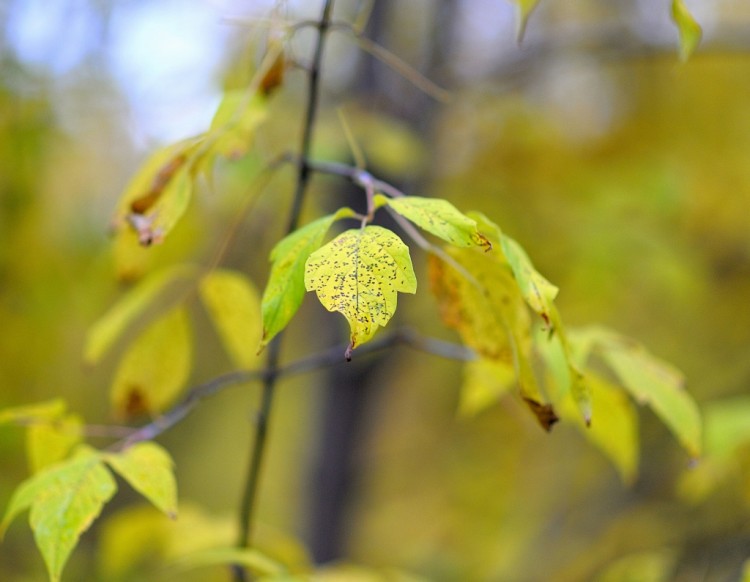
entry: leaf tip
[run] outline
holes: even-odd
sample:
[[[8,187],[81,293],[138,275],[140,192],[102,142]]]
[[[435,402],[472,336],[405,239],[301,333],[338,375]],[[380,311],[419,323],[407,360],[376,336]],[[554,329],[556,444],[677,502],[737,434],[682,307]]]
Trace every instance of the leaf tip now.
[[[354,347],[354,346],[353,342],[350,342],[350,343],[347,347],[344,353],[344,356],[347,362],[351,362],[352,358],[352,354]]]

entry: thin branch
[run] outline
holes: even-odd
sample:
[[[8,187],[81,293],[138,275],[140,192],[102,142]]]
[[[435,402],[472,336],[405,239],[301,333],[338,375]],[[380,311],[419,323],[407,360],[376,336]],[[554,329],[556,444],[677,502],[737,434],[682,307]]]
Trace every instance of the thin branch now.
[[[426,94],[437,101],[444,103],[449,103],[452,97],[450,92],[434,83],[396,55],[364,35],[362,31],[354,29],[351,24],[335,22],[331,30],[346,32],[352,35],[357,42],[360,48],[382,62]]]
[[[244,491],[240,507],[240,529],[237,543],[238,547],[251,547],[253,521],[262,464],[276,383],[279,371],[278,365],[282,335],[278,334],[268,347],[267,366],[263,380],[263,388],[261,402]],[[318,36],[309,75],[308,99],[299,155],[304,162],[299,165],[295,191],[287,229],[287,235],[297,229],[301,214],[302,205],[310,178],[310,170],[306,162],[310,155],[319,97],[319,86],[325,41],[330,27],[334,0],[326,0],[318,26]],[[236,582],[243,582],[248,578],[245,570],[238,565],[233,568],[233,574]]]
[[[191,388],[183,399],[157,419],[137,429],[126,429],[130,432],[126,437],[114,445],[113,449],[122,450],[138,442],[153,439],[174,426],[189,415],[200,402],[226,389],[253,382],[266,380],[271,371],[267,369],[260,370],[239,370],[227,373]],[[418,351],[457,361],[470,361],[476,358],[475,352],[462,345],[422,336],[407,327],[382,336],[356,349],[358,357],[365,357],[400,345],[410,347]],[[274,372],[275,379],[306,373],[346,363],[341,354],[345,349],[341,344],[320,352],[276,368]],[[125,427],[113,427],[121,432]]]

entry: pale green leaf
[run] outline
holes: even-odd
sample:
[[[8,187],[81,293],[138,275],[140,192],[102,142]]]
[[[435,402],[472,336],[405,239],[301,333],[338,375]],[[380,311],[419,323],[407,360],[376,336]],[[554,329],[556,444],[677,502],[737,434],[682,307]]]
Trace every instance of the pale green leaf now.
[[[519,44],[522,42],[526,29],[529,17],[538,4],[539,0],[511,0],[517,5],[516,32],[516,39]]]
[[[215,270],[203,277],[199,287],[201,298],[218,332],[224,346],[234,363],[241,368],[250,368],[257,360],[256,353],[261,334],[260,298],[254,284],[243,274],[226,270]]]
[[[157,413],[165,409],[175,398],[183,387],[189,375],[191,364],[191,337],[189,321],[184,307],[176,307],[171,310],[149,325],[131,344],[121,360],[116,371],[111,394],[113,405],[120,414],[129,416],[144,413]]]
[[[601,337],[598,347],[603,358],[614,371],[626,389],[642,404],[647,404],[675,435],[691,456],[698,457],[701,452],[701,417],[696,403],[683,387],[684,381],[682,374],[674,367],[650,354],[641,345],[612,334]]]
[[[286,567],[256,549],[238,548],[225,547],[227,548],[215,548],[203,550],[181,557],[174,565],[182,570],[191,569],[201,567],[221,565],[225,566],[232,565],[238,565],[248,568],[257,575],[275,577],[286,573]]]
[[[607,565],[596,577],[593,582],[632,582],[636,581],[659,582],[668,582],[674,579],[674,571],[678,556],[673,548],[666,549],[650,550],[627,555]]]
[[[701,40],[702,34],[702,29],[685,5],[683,0],[672,0],[671,9],[671,15],[673,20],[677,26],[679,34],[680,50],[680,56],[681,60],[686,61],[694,52]]]
[[[727,461],[742,446],[750,443],[750,396],[740,396],[708,403],[703,407],[705,420],[705,451],[707,455],[721,461]]]
[[[72,449],[82,441],[83,435],[83,423],[79,416],[72,414],[66,414],[58,418],[50,421],[33,423],[29,426],[26,436],[27,455],[32,473],[36,473],[46,467],[66,458]]]
[[[470,218],[459,211],[448,201],[437,198],[426,198],[409,196],[389,199],[388,204],[395,212],[413,222],[419,227],[444,240],[456,246],[467,247],[477,246],[490,249],[491,245],[488,239],[478,231],[476,221]]]
[[[560,409],[562,417],[574,422],[588,440],[598,447],[615,465],[624,483],[632,484],[637,474],[639,450],[638,439],[638,417],[632,404],[624,392],[601,377],[591,372],[586,373],[586,382],[590,389],[591,406],[596,416],[594,422],[587,424],[578,412],[573,400],[568,398]]]
[[[247,91],[238,89],[226,92],[213,118],[208,138],[210,145],[209,151],[231,159],[236,159],[246,154],[253,142],[255,133],[258,127],[267,117],[267,100],[259,93],[252,94]]]
[[[342,208],[336,213],[322,217],[296,230],[277,243],[270,255],[272,266],[268,281],[262,297],[261,308],[263,323],[263,333],[261,348],[265,347],[289,322],[298,310],[303,300],[305,292],[305,264],[310,254],[320,247],[324,236],[335,220],[355,214],[349,208]]]
[[[96,452],[83,446],[77,455],[68,461],[51,466],[22,483],[14,494],[2,524],[3,530],[17,514],[30,507],[30,522],[36,543],[42,554],[52,581],[58,581],[64,565],[83,532],[87,530],[99,514],[104,505],[116,493],[116,483]]]
[[[162,291],[174,282],[192,275],[194,271],[192,267],[181,265],[162,270],[149,276],[130,290],[98,320],[91,326],[86,338],[84,352],[84,358],[89,363],[96,363],[112,346],[138,317],[142,315],[154,302]]]
[[[408,248],[394,232],[378,226],[369,226],[363,229],[350,229],[308,257],[305,269],[305,286],[308,291],[315,291],[323,306],[330,311],[340,312],[348,320],[351,330],[351,339],[347,357],[351,350],[372,338],[378,327],[386,325],[396,311],[398,292],[416,293],[417,283]]]
[[[460,392],[459,407],[459,415],[464,416],[471,416],[475,415],[496,403],[501,397],[509,392],[515,384],[516,374],[512,365],[501,361],[482,358],[468,363],[464,365],[464,378]]]
[[[557,341],[566,366],[568,379],[563,388],[569,391],[586,425],[591,425],[593,413],[591,390],[582,370],[584,361],[569,338],[558,311],[555,305],[550,303],[550,322],[553,333],[553,340]]]
[[[58,418],[63,415],[66,409],[66,404],[64,400],[60,399],[54,399],[54,400],[8,408],[0,410],[0,424],[13,423],[19,423],[26,424],[38,421],[47,421]]]
[[[105,456],[107,463],[135,489],[160,510],[170,517],[175,518],[177,514],[177,487],[174,473],[173,462],[167,451],[153,442],[144,442],[133,445],[121,453],[110,453]]]
[[[523,296],[529,306],[549,324],[551,319],[552,304],[558,292],[558,288],[553,285],[536,270],[523,248],[512,238],[503,235],[501,241],[502,249],[509,264]]]

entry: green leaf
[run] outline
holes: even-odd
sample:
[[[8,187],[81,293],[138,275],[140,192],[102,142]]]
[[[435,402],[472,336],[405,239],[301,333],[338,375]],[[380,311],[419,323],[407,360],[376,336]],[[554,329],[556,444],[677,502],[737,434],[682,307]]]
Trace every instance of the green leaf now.
[[[208,137],[210,144],[210,151],[231,159],[236,159],[246,154],[252,145],[255,133],[258,127],[268,116],[266,98],[259,94],[251,94],[246,90],[238,90],[226,91],[213,119]]]
[[[703,407],[705,418],[705,454],[721,461],[727,461],[735,454],[738,448],[750,442],[750,396],[739,396],[709,403]]]
[[[255,287],[247,277],[239,273],[226,270],[215,270],[202,278],[199,288],[201,298],[218,332],[224,346],[234,363],[241,368],[249,368],[257,361],[256,354],[261,331],[260,299]]]
[[[686,61],[694,52],[700,42],[702,35],[702,30],[700,26],[689,11],[682,0],[672,0],[671,9],[671,17],[677,26],[679,34],[680,50],[680,57],[682,61]]]
[[[188,317],[184,307],[176,307],[152,323],[131,344],[120,362],[116,371],[111,394],[112,401],[115,408],[121,415],[131,416],[143,413],[157,413],[165,409],[179,393],[188,378],[191,365],[191,335]]]
[[[58,418],[45,422],[39,422],[30,425],[27,431],[26,439],[27,451],[31,472],[36,473],[48,466],[65,459],[73,448],[82,442],[83,434],[83,423],[79,416],[72,414],[66,414]]]
[[[37,421],[47,421],[61,417],[64,413],[67,406],[65,401],[61,399],[54,399],[54,400],[8,408],[0,410],[0,424],[13,423],[27,423]]]
[[[372,338],[378,327],[386,325],[396,311],[398,292],[416,293],[417,283],[408,248],[394,232],[378,226],[369,226],[363,229],[348,230],[314,253],[307,260],[305,271],[305,286],[308,291],[316,291],[318,298],[327,310],[340,312],[348,320],[351,330],[351,339],[347,354],[348,359],[353,349]]]
[[[567,373],[567,379],[562,386],[564,391],[570,393],[584,421],[587,426],[591,424],[593,415],[593,408],[591,392],[587,379],[582,371],[584,359],[580,358],[575,346],[571,343],[558,311],[554,304],[550,304],[550,322],[554,333],[551,339],[558,342]]]
[[[477,246],[484,247],[489,250],[492,246],[488,239],[478,231],[476,221],[470,218],[459,211],[448,201],[437,198],[410,197],[390,198],[387,203],[395,212],[413,222],[421,228],[456,246],[467,247]]]
[[[516,39],[519,44],[522,42],[526,29],[529,17],[538,4],[539,0],[511,0],[516,4],[517,8],[516,31]]]
[[[683,387],[684,379],[682,375],[677,369],[647,352],[641,345],[611,333],[603,333],[599,338],[598,349],[605,360],[617,375],[625,388],[641,403],[650,406],[661,420],[667,425],[690,455],[697,457],[701,452],[701,420],[699,411],[695,402]]]
[[[296,230],[277,243],[270,255],[272,266],[268,281],[262,297],[261,308],[263,323],[263,335],[261,343],[262,350],[278,333],[284,329],[300,307],[305,293],[305,264],[310,254],[320,247],[324,236],[335,220],[351,216],[355,213],[346,207],[333,214],[322,217]]]
[[[256,549],[224,548],[212,548],[181,557],[174,565],[183,570],[207,566],[224,565],[238,565],[248,568],[257,575],[274,577],[285,574],[287,570],[283,565]]]
[[[133,488],[144,496],[160,510],[171,518],[177,518],[177,487],[173,467],[173,462],[167,451],[153,442],[144,442],[133,445],[123,452],[106,454],[104,458],[111,467],[130,484]]]
[[[501,246],[524,298],[530,307],[543,318],[549,326],[551,320],[552,304],[558,292],[558,288],[553,285],[536,270],[523,248],[512,238],[502,235]]]
[[[59,581],[63,567],[83,532],[87,530],[102,510],[103,506],[116,493],[116,483],[96,452],[83,446],[77,455],[68,461],[52,466],[23,482],[14,493],[1,526],[3,530],[21,512],[30,507],[30,522],[36,543],[42,554],[52,582]]]
[[[194,273],[194,267],[180,265],[163,270],[153,274],[145,279],[123,296],[109,311],[93,324],[88,333],[85,341],[84,356],[85,360],[91,364],[98,362],[101,358],[123,334],[135,320],[149,308],[164,289],[179,279],[186,278]]]

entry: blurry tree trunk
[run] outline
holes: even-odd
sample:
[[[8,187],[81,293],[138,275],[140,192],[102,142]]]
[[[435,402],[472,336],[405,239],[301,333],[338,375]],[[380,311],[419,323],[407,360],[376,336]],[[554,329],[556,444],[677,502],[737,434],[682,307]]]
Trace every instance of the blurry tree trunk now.
[[[352,363],[332,368],[327,376],[320,422],[321,431],[313,465],[310,505],[310,526],[308,546],[316,563],[324,563],[346,556],[352,504],[356,496],[357,482],[361,472],[357,453],[365,439],[367,427],[378,420],[369,413],[375,408],[370,405],[389,366],[390,353],[372,357],[364,362],[357,361],[356,352]],[[428,139],[435,103],[431,98],[409,84],[379,61],[363,52],[353,89],[360,102],[375,110],[398,117]],[[428,65],[424,73],[431,77],[445,63],[457,0],[441,1],[432,12],[433,23],[430,39]],[[374,5],[366,33],[366,37],[388,47],[387,37],[396,3],[389,0],[377,0]],[[339,205],[351,205],[351,201],[358,198],[342,190]],[[376,167],[368,167],[373,174],[388,180]],[[395,23],[408,27],[410,23]]]

